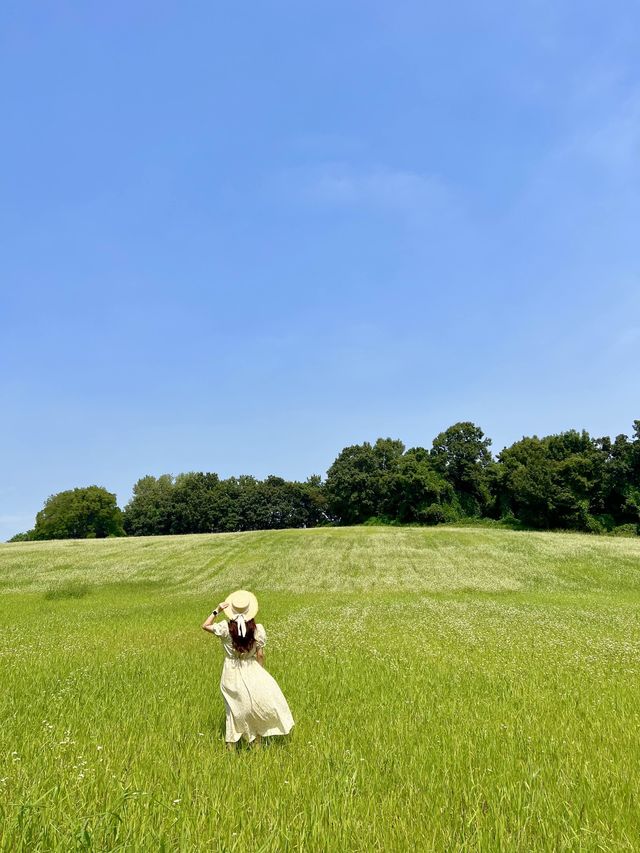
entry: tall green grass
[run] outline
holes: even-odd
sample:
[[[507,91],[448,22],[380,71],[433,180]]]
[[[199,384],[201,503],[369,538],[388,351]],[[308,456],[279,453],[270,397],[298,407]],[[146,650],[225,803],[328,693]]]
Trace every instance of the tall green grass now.
[[[0,849],[20,850],[437,851],[637,850],[640,846],[640,540],[480,529],[371,527],[144,539],[11,544],[0,547]],[[225,594],[238,586],[255,590],[267,632],[266,663],[286,694],[296,722],[293,733],[258,750],[224,751],[224,709],[218,686],[223,655],[218,640],[199,629],[203,619]]]

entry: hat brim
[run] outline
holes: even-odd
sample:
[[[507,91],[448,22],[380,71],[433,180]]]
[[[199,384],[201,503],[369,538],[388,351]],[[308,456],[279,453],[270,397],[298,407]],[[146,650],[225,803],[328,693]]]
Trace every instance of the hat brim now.
[[[256,596],[252,593],[246,590],[237,590],[228,595],[225,602],[227,605],[223,612],[228,619],[233,619],[242,614],[247,621],[254,618],[258,611],[258,602]],[[249,606],[244,610],[237,610],[233,605],[232,601],[233,597],[240,593],[249,598]]]

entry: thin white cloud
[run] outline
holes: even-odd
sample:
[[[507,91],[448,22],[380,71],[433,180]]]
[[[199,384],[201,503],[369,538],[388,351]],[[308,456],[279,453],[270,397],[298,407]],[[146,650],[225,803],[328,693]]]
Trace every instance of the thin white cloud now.
[[[35,514],[0,514],[0,542],[6,541],[18,532],[23,532],[33,527],[35,519]]]
[[[15,514],[0,514],[0,525],[11,525],[29,522],[33,522],[33,515]]]
[[[630,89],[624,81],[622,73],[613,68],[608,76],[600,67],[593,78],[587,75],[567,98],[568,111],[572,117],[571,126],[531,172],[510,213],[513,221],[522,223],[533,217],[546,224],[547,230],[571,231],[572,223],[584,233],[585,223],[590,221],[595,229],[599,222],[605,231],[612,230],[614,218],[624,231],[636,217],[640,208],[637,184],[640,179],[640,88]]]
[[[610,171],[618,175],[629,176],[640,176],[640,91],[623,102],[613,114],[601,125],[582,134],[575,144],[583,154],[591,158]]]
[[[355,156],[361,156],[366,150],[366,144],[359,138],[338,133],[317,132],[301,134],[291,139],[291,147],[294,152],[315,158],[332,159],[351,158]]]
[[[455,215],[461,207],[450,187],[438,176],[383,166],[363,167],[344,162],[324,162],[317,165],[289,170],[281,176],[280,183],[285,189],[288,196],[293,196],[308,205],[359,209],[376,213],[387,213],[420,222],[435,215],[439,217]]]
[[[636,326],[626,330],[621,337],[621,343],[626,346],[627,345],[631,346],[636,345],[640,343],[640,326]]]
[[[427,204],[439,203],[448,198],[448,194],[441,181],[431,176],[427,176],[414,172],[379,168],[369,171],[359,172],[349,167],[333,165],[325,168],[318,177],[312,189],[320,199],[340,204],[360,204],[399,209],[410,209]]]
[[[635,350],[640,349],[640,326],[633,326],[620,331],[614,343],[614,349],[621,351]]]

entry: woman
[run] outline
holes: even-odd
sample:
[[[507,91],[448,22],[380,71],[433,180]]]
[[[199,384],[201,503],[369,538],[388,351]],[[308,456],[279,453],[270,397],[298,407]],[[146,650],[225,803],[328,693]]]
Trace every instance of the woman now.
[[[255,619],[258,609],[256,596],[245,590],[237,590],[229,595],[210,615],[202,625],[203,629],[219,637],[222,641],[225,656],[220,684],[226,710],[226,731],[225,738],[228,749],[233,749],[235,744],[243,736],[260,746],[262,737],[288,734],[294,723],[288,704],[276,681],[264,668],[264,648],[266,641],[266,633],[262,624],[256,624]],[[213,624],[214,619],[222,610],[229,621]]]

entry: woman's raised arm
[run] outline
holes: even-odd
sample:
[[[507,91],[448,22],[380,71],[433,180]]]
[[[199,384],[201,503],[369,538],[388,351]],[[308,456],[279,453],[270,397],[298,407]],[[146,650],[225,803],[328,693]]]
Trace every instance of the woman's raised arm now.
[[[215,633],[211,628],[211,626],[219,612],[223,611],[228,605],[224,602],[219,604],[217,608],[210,614],[202,625],[202,629],[211,633]]]

